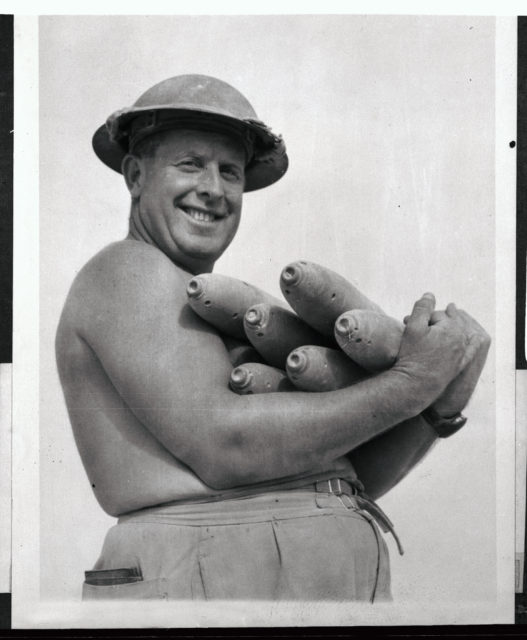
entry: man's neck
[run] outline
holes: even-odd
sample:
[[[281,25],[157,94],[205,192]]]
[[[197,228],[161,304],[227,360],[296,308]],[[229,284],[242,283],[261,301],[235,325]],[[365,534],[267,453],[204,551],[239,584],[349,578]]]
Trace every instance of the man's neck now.
[[[127,239],[140,241],[162,250],[157,244],[143,223],[138,213],[138,206],[133,202],[129,220],[129,227]],[[192,275],[196,275],[202,273],[209,273],[213,271],[214,263],[207,262],[197,259],[188,258],[184,263],[180,261],[176,261],[174,257],[164,252],[171,261],[179,268]]]

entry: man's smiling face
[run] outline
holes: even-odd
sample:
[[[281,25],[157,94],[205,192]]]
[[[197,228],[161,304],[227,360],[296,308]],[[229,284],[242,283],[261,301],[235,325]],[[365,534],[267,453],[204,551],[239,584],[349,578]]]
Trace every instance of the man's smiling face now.
[[[127,178],[128,183],[133,182],[136,189],[135,196],[139,222],[146,231],[150,242],[154,244],[176,263],[193,272],[211,270],[214,263],[230,244],[236,233],[240,220],[244,187],[244,172],[246,160],[246,152],[241,142],[223,133],[181,129],[173,129],[155,137],[159,142],[154,153],[138,158],[134,176]]]

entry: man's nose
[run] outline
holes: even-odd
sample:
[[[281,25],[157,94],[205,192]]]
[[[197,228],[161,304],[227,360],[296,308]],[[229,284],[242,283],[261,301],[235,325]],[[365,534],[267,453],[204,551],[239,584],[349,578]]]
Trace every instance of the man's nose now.
[[[214,165],[207,165],[201,172],[197,190],[200,196],[210,199],[214,199],[221,198],[224,194],[223,184],[219,168]]]

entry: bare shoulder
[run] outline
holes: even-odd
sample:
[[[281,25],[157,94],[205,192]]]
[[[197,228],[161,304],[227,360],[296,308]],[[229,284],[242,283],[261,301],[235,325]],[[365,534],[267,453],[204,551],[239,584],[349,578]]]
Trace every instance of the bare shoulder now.
[[[109,245],[93,257],[81,270],[74,281],[67,298],[61,320],[61,325],[73,328],[82,336],[95,323],[100,326],[115,319],[116,314],[123,316],[129,314],[140,313],[143,317],[147,308],[156,308],[158,313],[167,299],[181,307],[186,303],[186,285],[191,276],[172,263],[159,249],[134,240],[125,240]]]
[[[228,356],[223,343],[217,332],[194,313],[187,302],[186,286],[192,275],[175,266],[159,249],[131,240],[110,245],[88,262],[78,275],[71,287],[59,325],[56,340],[56,354],[59,370],[70,370],[66,378],[71,379],[72,368],[86,369],[88,361],[95,360],[100,363],[111,381],[132,404],[138,402],[137,396],[144,391],[147,381],[155,387],[153,394],[159,396],[161,388],[165,388],[167,396],[174,395],[174,382],[183,370],[187,372],[196,369],[195,378],[204,376],[202,369],[206,366],[208,374],[223,382],[229,366]],[[211,358],[215,360],[215,368],[210,365]]]

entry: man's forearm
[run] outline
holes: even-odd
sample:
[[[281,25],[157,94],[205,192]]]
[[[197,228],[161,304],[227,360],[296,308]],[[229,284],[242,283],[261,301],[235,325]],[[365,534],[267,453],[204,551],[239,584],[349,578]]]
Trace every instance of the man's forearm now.
[[[348,454],[360,480],[365,486],[366,492],[373,498],[378,498],[402,480],[425,455],[437,441],[437,435],[433,428],[420,416],[416,416],[405,421],[358,447]]]
[[[223,398],[216,398],[182,421],[181,416],[177,416],[178,428],[174,429],[166,422],[167,414],[135,408],[135,413],[152,430],[168,449],[194,469],[206,483],[219,489],[296,474],[321,468],[401,422],[419,413],[431,402],[431,398],[440,391],[431,388],[423,389],[418,381],[412,380],[399,371],[391,370],[346,389],[327,393],[290,393],[238,396],[226,391]],[[183,439],[186,445],[185,450],[180,446]],[[211,423],[215,425],[214,429],[206,428]]]

